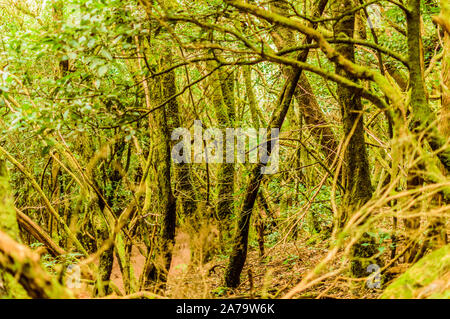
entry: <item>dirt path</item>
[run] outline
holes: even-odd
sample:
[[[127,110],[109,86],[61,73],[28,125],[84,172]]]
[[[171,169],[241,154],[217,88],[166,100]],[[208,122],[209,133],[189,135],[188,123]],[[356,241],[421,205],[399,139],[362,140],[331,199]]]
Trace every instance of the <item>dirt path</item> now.
[[[139,249],[133,245],[131,253],[130,262],[133,268],[135,278],[138,279],[144,268],[145,262],[145,257],[140,253]],[[111,281],[115,284],[122,294],[125,294],[124,284],[118,261],[115,254],[114,256],[113,266],[111,274]],[[144,247],[143,243],[141,249],[146,250],[145,245]]]
[[[184,273],[187,269],[190,262],[191,255],[191,251],[189,245],[189,234],[181,232],[176,235],[174,251],[169,272],[168,279],[168,283],[176,281],[178,277]]]
[[[176,236],[173,256],[168,276],[168,285],[173,287],[180,283],[183,279],[183,275],[187,270],[190,260],[191,252],[189,246],[189,234],[181,232]],[[133,245],[131,255],[131,264],[133,268],[136,280],[138,279],[142,272],[145,264],[145,258],[136,246]],[[117,287],[123,295],[125,292],[122,275],[116,256],[114,256],[113,268],[111,275],[111,280]],[[145,246],[143,244],[141,249],[145,250]]]

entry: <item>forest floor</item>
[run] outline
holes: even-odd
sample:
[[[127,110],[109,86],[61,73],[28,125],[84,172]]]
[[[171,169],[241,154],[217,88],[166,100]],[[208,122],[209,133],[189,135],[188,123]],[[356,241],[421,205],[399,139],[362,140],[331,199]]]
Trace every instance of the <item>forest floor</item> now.
[[[307,243],[307,238],[298,238],[296,242],[280,243],[270,248],[266,248],[266,257],[260,258],[258,247],[249,247],[247,260],[242,273],[240,286],[233,290],[227,290],[223,285],[224,272],[229,259],[215,259],[203,265],[194,267],[184,267],[189,261],[189,256],[186,252],[186,243],[180,242],[176,247],[174,258],[174,269],[169,273],[169,277],[167,294],[172,298],[278,298],[295,286],[309,270],[313,269],[325,256],[328,252],[328,241],[317,240],[317,242]],[[361,284],[350,289],[348,281],[335,282],[333,278],[305,291],[301,294],[301,298],[315,298],[321,294],[321,298],[377,298],[383,290],[368,290]],[[177,237],[184,241],[186,235]],[[183,271],[177,271],[177,261],[179,266]],[[329,290],[322,294],[327,288]]]
[[[265,248],[270,257],[260,258],[258,247],[249,247],[248,257],[243,272],[241,285],[233,291],[228,290],[222,285],[227,259],[218,257],[202,265],[192,265],[189,235],[183,231],[177,234],[172,262],[168,277],[166,296],[171,298],[279,298],[301,280],[302,276],[312,269],[324,258],[328,251],[328,240],[319,240],[313,241],[300,237],[294,242],[280,243],[270,248]],[[335,278],[331,278],[303,292],[301,298],[353,298],[377,298],[383,290],[369,290],[364,288],[364,284],[353,285],[347,281],[335,281]],[[146,258],[133,246],[131,260],[136,276],[142,272]],[[122,294],[124,290],[120,268],[115,258],[111,278]]]
[[[171,266],[169,272],[165,297],[170,298],[190,299],[211,298],[280,298],[296,285],[304,276],[324,259],[330,249],[330,239],[325,239],[318,235],[312,236],[305,231],[298,232],[298,237],[285,242],[281,241],[271,246],[267,241],[265,249],[265,256],[260,258],[258,244],[250,243],[246,263],[242,273],[240,286],[235,290],[226,289],[223,285],[224,272],[228,261],[227,256],[215,252],[213,259],[205,263],[192,262],[192,250],[198,251],[204,240],[197,233],[192,244],[189,233],[178,227]],[[296,298],[327,298],[338,299],[355,298],[372,299],[377,298],[383,293],[383,289],[367,289],[365,280],[353,280],[344,274],[338,277],[331,277],[304,291]],[[111,277],[112,282],[121,293],[108,296],[114,298],[125,294],[121,271],[115,255]],[[131,262],[136,278],[142,273],[145,262],[145,258],[137,247],[133,245],[131,258]],[[391,274],[390,281],[400,275],[408,265],[402,264],[401,257],[392,268],[401,269]],[[332,263],[327,265],[328,269],[337,269],[344,252],[338,252]],[[90,298],[91,294],[87,285],[76,294],[78,298]],[[386,249],[381,258],[384,264],[390,260],[390,249]],[[387,231],[393,226],[386,220],[379,225],[381,230]],[[404,244],[401,240],[398,244],[397,252],[403,251]],[[401,232],[404,228],[400,222],[397,230]],[[450,239],[450,225],[447,225],[448,235]],[[390,240],[384,244],[387,248],[391,244]],[[145,251],[145,247],[142,243],[141,251]]]

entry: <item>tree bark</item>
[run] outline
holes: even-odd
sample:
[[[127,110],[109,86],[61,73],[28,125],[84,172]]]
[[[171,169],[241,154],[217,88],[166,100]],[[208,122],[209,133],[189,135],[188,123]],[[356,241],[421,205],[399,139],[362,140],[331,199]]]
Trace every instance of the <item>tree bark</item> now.
[[[161,285],[160,290],[165,289],[165,285],[172,258],[172,253],[175,241],[176,211],[176,201],[172,192],[171,183],[172,178],[171,169],[171,138],[170,138],[168,109],[164,107],[154,111],[154,127],[149,127],[153,132],[152,140],[156,145],[153,161],[157,174],[156,179],[158,187],[157,196],[157,203],[160,211],[159,224],[159,234],[154,252],[153,260],[147,269],[147,283],[153,282]],[[154,99],[155,106],[169,98],[172,90],[174,77],[170,72],[158,76],[151,80],[151,87],[150,91]],[[158,66],[162,68],[169,65],[170,57],[170,50],[165,48]]]
[[[35,298],[49,299],[66,298],[73,298],[71,292],[61,285],[53,278],[43,270],[40,264],[38,255],[33,252],[26,246],[19,244],[4,232],[0,230],[0,267],[10,274],[12,278],[16,278],[21,285],[26,291],[30,297]]]
[[[234,128],[235,113],[234,94],[234,82],[233,73],[228,73],[226,69],[222,68],[214,72],[210,77],[210,85],[213,89],[212,96],[212,103],[213,103],[218,125],[222,132],[224,140],[226,136],[226,128]],[[221,238],[225,239],[230,230],[231,224],[231,217],[233,213],[233,209],[234,201],[233,197],[234,187],[234,163],[224,163],[219,164],[217,176],[217,190],[218,196],[216,210],[216,217],[219,221]],[[217,66],[215,62],[208,62],[208,68],[210,72]]]
[[[441,70],[442,80],[441,84],[442,92],[442,103],[440,119],[440,124],[439,128],[441,133],[445,138],[450,139],[450,28],[445,28],[442,23],[442,26],[444,30],[444,52],[442,60],[442,72]],[[445,0],[441,0],[441,11],[442,21],[447,21],[448,24],[450,24],[450,3]]]
[[[180,215],[188,218],[192,218],[196,212],[197,206],[195,193],[192,181],[191,163],[174,163],[174,178],[175,182],[174,193],[180,209]],[[169,133],[171,133],[176,128],[181,127],[182,121],[178,99],[173,99],[166,105],[167,113],[167,117]],[[165,79],[166,86],[165,88],[167,96],[172,96],[177,93],[176,78],[175,70],[167,73]],[[169,53],[166,57],[166,65],[172,65],[172,58]],[[172,141],[171,146],[172,147],[174,143]]]
[[[433,20],[441,26],[444,32],[444,44],[442,61],[441,80],[441,89],[442,95],[441,102],[441,110],[438,128],[443,137],[450,141],[450,28],[445,27],[445,21],[450,21],[450,3],[445,0],[441,0],[441,11],[440,16],[434,18]],[[441,217],[432,217],[429,234],[429,238],[432,248],[438,248],[448,243],[447,230],[445,226],[445,218]],[[444,175],[448,176],[449,174],[441,164],[441,170]],[[445,201],[447,202],[442,194],[439,194],[439,202]]]
[[[303,72],[294,95],[299,107],[301,113],[304,118],[305,122],[310,128],[311,133],[319,144],[328,164],[331,164],[337,151],[338,145],[330,124],[320,108],[308,79]],[[289,47],[295,47],[295,34],[291,29],[278,25],[276,25],[271,33],[274,42],[278,50]],[[288,15],[290,7],[283,1],[271,1],[272,11],[282,15]],[[325,7],[327,1],[322,0],[317,5],[320,11]],[[289,68],[283,66],[283,72],[286,78]]]
[[[254,128],[258,131],[260,126],[260,121],[258,113],[258,107],[257,100],[255,96],[252,83],[251,70],[251,66],[243,66],[243,74],[246,93],[248,100],[250,112]]]
[[[344,210],[353,211],[357,209],[371,198],[372,194],[372,188],[366,146],[365,147],[363,109],[361,97],[358,93],[338,83],[337,88],[337,94],[341,107],[341,113],[343,125],[344,138],[349,138],[348,146],[344,154],[344,159],[343,172],[345,192],[344,199]],[[335,24],[334,34],[338,35],[342,33],[349,38],[353,38],[354,30],[354,15],[348,15]],[[335,47],[344,57],[353,62],[355,61],[354,44],[340,44]],[[341,0],[336,12],[345,12],[352,9],[354,3],[349,0]],[[356,82],[358,80],[351,75],[338,65],[335,72]],[[344,211],[342,222],[345,222],[347,214]]]
[[[20,226],[28,232],[35,238],[46,246],[51,254],[55,257],[68,253],[64,249],[57,245],[44,231],[44,230],[26,215],[22,212],[16,209],[17,219]]]
[[[439,132],[436,126],[436,115],[430,107],[428,101],[424,83],[422,66],[421,49],[421,29],[420,0],[408,0],[407,26],[408,34],[407,39],[409,58],[410,76],[411,100],[412,117],[411,126],[411,130],[419,134],[425,131],[425,136],[432,150],[435,151],[444,148],[436,154],[447,172],[450,172],[450,147],[444,147],[447,141]],[[448,21],[442,20],[445,29],[448,25]],[[448,8],[448,4],[444,4],[442,8]]]
[[[349,139],[348,145],[344,153],[343,176],[345,189],[344,194],[343,203],[336,221],[338,229],[341,229],[351,215],[354,213],[371,198],[373,189],[372,188],[367,152],[365,144],[363,107],[360,94],[338,83],[337,86],[337,94],[341,109],[344,139]],[[352,247],[352,251],[351,272],[353,276],[360,277],[366,276],[366,268],[369,262],[368,260],[362,261],[359,259],[371,257],[375,253],[373,240],[365,233],[362,238]],[[353,38],[355,30],[355,18],[354,14],[349,14],[344,17],[335,24],[334,29],[334,34],[338,36],[342,34],[349,38]],[[338,44],[335,49],[351,62],[355,62],[355,52],[353,44]],[[334,12],[345,12],[350,11],[353,7],[353,2],[350,0],[342,0],[337,3]],[[355,82],[359,81],[339,65],[337,63],[336,68],[336,73],[346,77]]]
[[[427,129],[427,124],[429,125],[433,114],[428,106],[428,102],[425,90],[423,74],[421,45],[421,32],[420,25],[421,21],[420,12],[420,0],[408,0],[407,27],[407,41],[409,57],[409,84],[411,92],[411,102],[410,104],[412,113],[411,115],[412,119],[410,127],[411,131],[418,133],[422,130]],[[406,231],[406,235],[412,244],[405,254],[405,260],[410,263],[413,263],[419,253],[420,245],[416,239],[418,230],[420,226],[420,217],[405,218],[404,221]],[[412,167],[407,179],[407,189],[413,189],[419,187],[423,184],[423,179],[417,172],[426,168],[423,163],[419,161],[414,168]]]
[[[6,161],[2,158],[0,158],[0,230],[16,241],[20,242],[20,236],[16,213],[14,209],[14,201],[9,184],[9,176],[6,165]],[[14,277],[10,273],[2,271],[4,267],[0,267],[0,282],[3,282],[6,291],[12,298],[22,298],[27,297],[25,292]]]
[[[240,276],[247,257],[248,239],[250,220],[254,205],[263,176],[261,172],[262,163],[254,165],[251,171],[244,196],[244,200],[238,216],[238,223],[234,237],[232,250],[228,264],[225,273],[225,285],[228,287],[237,287],[240,282]],[[292,68],[278,99],[277,105],[270,119],[267,136],[268,145],[267,149],[270,157],[270,151],[272,150],[272,146],[270,142],[271,136],[270,130],[273,128],[281,129],[283,123],[298,84],[303,69],[296,68]],[[321,15],[327,2],[326,0],[321,0],[313,15],[317,17]],[[297,59],[302,62],[306,61],[309,51],[305,50],[298,55]],[[311,40],[308,36],[304,42],[310,44]]]

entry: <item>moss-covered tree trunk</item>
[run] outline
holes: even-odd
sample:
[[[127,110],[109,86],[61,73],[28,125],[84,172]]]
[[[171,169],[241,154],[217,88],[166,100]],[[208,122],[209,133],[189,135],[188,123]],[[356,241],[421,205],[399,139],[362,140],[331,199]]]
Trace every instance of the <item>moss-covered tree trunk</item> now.
[[[441,132],[447,139],[450,138],[450,29],[444,28],[444,52],[442,60],[442,81],[441,85],[442,91],[442,103],[440,124],[440,128]],[[450,3],[445,0],[441,0],[441,14],[444,20],[450,25]]]
[[[341,114],[343,126],[343,138],[349,141],[344,152],[343,175],[345,192],[339,215],[337,217],[336,224],[339,230],[344,225],[350,216],[354,213],[372,197],[372,188],[367,151],[365,144],[363,107],[361,97],[357,92],[338,83],[337,88],[337,94],[341,109]],[[367,276],[366,267],[370,263],[367,259],[375,253],[375,248],[370,237],[364,234],[360,241],[353,246],[352,250],[351,273],[357,277]],[[345,36],[353,39],[355,30],[355,14],[348,14],[337,22],[334,26],[334,34],[338,36],[346,35]],[[335,47],[343,56],[353,62],[355,61],[355,50],[353,44],[340,44]],[[353,1],[349,0],[341,0],[335,4],[334,12],[344,12],[351,11],[354,5]],[[336,65],[336,73],[357,82],[359,81],[338,65]]]
[[[446,0],[441,0],[441,11],[440,16],[434,19],[443,30],[444,34],[444,43],[442,62],[441,81],[441,90],[442,94],[441,105],[441,110],[438,128],[440,133],[445,139],[450,140],[450,2]],[[431,220],[430,239],[433,248],[442,246],[448,243],[447,231],[445,225],[445,218],[440,217],[436,217]],[[449,172],[441,165],[442,173],[447,176],[450,176]],[[439,201],[445,201],[444,196],[440,196]],[[444,24],[446,20],[448,27]]]
[[[153,143],[155,147],[152,162],[154,166],[156,174],[157,190],[154,202],[157,206],[158,216],[158,223],[159,233],[156,239],[156,246],[153,250],[154,256],[149,256],[150,263],[146,269],[146,284],[155,283],[160,289],[164,289],[171,262],[173,248],[175,240],[176,212],[176,201],[171,188],[172,175],[171,170],[171,137],[169,129],[169,112],[166,105],[153,112],[153,122],[150,128]],[[169,98],[173,88],[173,74],[165,73],[151,79],[150,88],[151,95],[153,99],[154,106],[158,105]],[[167,48],[163,50],[158,66],[162,69],[168,65],[170,52]]]
[[[450,293],[449,285],[450,275],[450,245],[446,245],[425,256],[416,263],[400,276],[393,281],[383,292],[380,298],[385,299],[450,299]]]
[[[224,140],[226,136],[226,128],[234,128],[235,113],[234,92],[234,73],[224,67],[214,72],[210,77],[210,84],[213,90],[211,99],[214,106],[215,113],[217,120],[218,127],[222,132]],[[218,164],[217,181],[217,192],[216,217],[219,221],[220,235],[224,242],[229,234],[231,223],[231,217],[233,213],[233,208],[234,202],[233,198],[234,186],[234,163],[227,163],[224,159],[223,163]],[[211,71],[218,66],[216,62],[208,62],[208,69]]]
[[[338,145],[337,141],[326,117],[320,108],[311,85],[306,75],[302,74],[297,88],[294,94],[300,110],[306,124],[310,127],[310,131],[312,135],[321,147],[321,150],[325,157],[327,163],[331,164],[334,158]],[[278,25],[276,25],[271,33],[274,42],[278,50],[296,46],[295,34],[291,29]],[[290,5],[283,1],[272,1],[271,6],[272,10],[277,13],[285,16],[289,14]],[[317,8],[321,11],[323,11],[328,1],[322,0],[317,3]],[[286,77],[289,68],[284,67],[283,72]]]
[[[6,161],[2,158],[0,158],[0,229],[17,241],[20,242],[19,229],[16,217],[16,213],[14,209],[14,203],[9,184],[9,176],[6,165]]]
[[[112,291],[110,284],[110,279],[112,271],[114,255],[114,245],[113,245],[101,253],[99,257],[98,275],[97,277],[96,286],[94,290],[94,294],[101,297],[110,294]],[[92,219],[92,223],[94,228],[96,241],[97,245],[97,250],[100,250],[109,238],[110,231],[106,220],[105,219],[105,212],[98,209],[94,209]]]
[[[227,268],[225,274],[225,283],[227,287],[237,287],[240,282],[240,275],[244,266],[247,254],[248,239],[250,220],[253,208],[263,176],[261,172],[262,164],[255,164],[251,171],[247,185],[242,206],[238,218],[238,222],[234,236],[232,250]],[[294,91],[300,77],[301,69],[295,69],[287,80],[282,90],[277,107],[272,115],[267,134],[267,140],[271,140],[270,128],[280,128],[284,120],[289,107],[292,100]],[[271,143],[267,142],[267,150],[269,156],[272,149]]]
[[[14,241],[20,242],[19,228],[14,207],[14,203],[9,184],[9,177],[6,165],[6,161],[2,158],[0,158],[0,230],[10,236]],[[2,284],[7,296],[14,298],[26,298],[27,294],[23,288],[18,283],[14,276],[9,273],[3,271],[0,264],[0,282]],[[0,297],[2,295],[0,289]]]
[[[344,154],[343,174],[345,190],[341,223],[345,222],[350,214],[371,198],[372,194],[372,188],[369,167],[364,135],[364,120],[361,96],[355,91],[338,84],[337,87],[337,94],[341,108],[341,114],[343,126],[343,137],[350,140]],[[335,23],[334,34],[337,36],[341,34],[353,39],[355,21],[354,15],[348,15]],[[335,47],[342,55],[353,62],[355,61],[354,44],[340,44]],[[349,0],[343,0],[338,3],[337,12],[345,12],[353,8],[353,2]],[[337,65],[335,72],[356,82],[359,81]]]
[[[193,217],[196,212],[197,207],[196,196],[194,189],[192,178],[191,165],[190,163],[174,163],[174,194],[178,202],[179,210],[181,216],[189,218]],[[167,123],[170,135],[174,129],[182,126],[182,114],[180,114],[180,106],[177,98],[175,98],[170,100],[166,107],[167,111]],[[165,77],[165,93],[167,97],[173,96],[177,93],[176,76],[175,71],[169,71]],[[171,65],[173,64],[171,50],[166,56],[166,64]],[[173,141],[170,146],[173,146]]]
[[[418,133],[426,128],[434,114],[429,110],[427,96],[425,90],[423,74],[422,55],[421,30],[420,0],[408,0],[407,27],[407,40],[409,59],[409,85],[411,92],[411,115],[412,119],[410,128],[413,132]],[[420,217],[413,217],[404,219],[406,231],[406,235],[412,244],[405,254],[406,261],[411,263],[415,261],[420,248],[420,244],[417,240],[417,233],[420,226]],[[412,189],[422,186],[423,180],[419,172],[425,168],[422,162],[418,162],[410,171],[408,175],[407,188]]]
[[[98,194],[93,191],[90,191],[89,201],[87,205],[87,213],[89,214],[90,218],[89,222],[94,232],[95,238],[95,243],[97,251],[101,249],[108,239],[110,234],[110,221],[107,219],[105,203],[100,199]],[[113,263],[114,244],[111,247],[101,252],[99,257],[98,272],[97,278],[95,283],[95,287],[93,291],[93,295],[102,297],[107,295],[112,292],[110,285],[110,279]]]
[[[110,146],[110,159],[105,158],[102,163],[103,169],[98,177],[93,174],[95,186],[100,194],[91,192],[90,212],[92,215],[91,222],[95,233],[97,248],[98,251],[106,244],[110,237],[112,231],[113,219],[119,217],[120,213],[119,209],[115,208],[115,203],[122,195],[120,191],[120,186],[123,176],[119,168],[126,144],[123,137]],[[112,292],[110,281],[113,265],[114,257],[115,243],[100,254],[99,259],[98,276],[94,293],[99,296],[105,296]],[[100,184],[96,180],[101,180]]]
[[[73,298],[72,293],[57,282],[56,278],[52,278],[40,265],[39,256],[26,246],[18,243],[4,232],[0,230],[0,270],[7,272],[12,278],[20,283],[20,288],[25,290],[29,297],[43,299]],[[19,295],[12,295],[16,298],[23,298],[28,296],[23,293]]]
[[[224,280],[227,287],[237,287],[240,283],[240,276],[246,260],[248,245],[248,238],[251,215],[263,176],[261,169],[263,165],[260,163],[254,165],[249,176],[243,202],[239,212],[236,231],[234,235],[231,255],[225,272],[225,276]],[[295,68],[291,68],[288,73],[289,74],[278,98],[277,104],[271,116],[267,131],[267,145],[266,149],[269,156],[272,150],[271,135],[271,129],[281,129],[283,123],[290,106],[303,69]],[[314,11],[313,16],[317,17],[321,15],[327,1],[321,1]],[[308,56],[309,51],[305,50],[296,57],[300,61],[305,62]],[[309,44],[311,40],[309,37],[304,42]],[[323,7],[319,6],[323,3]]]
[[[251,66],[247,65],[248,66],[243,66],[243,75],[246,93],[248,100],[249,107],[252,121],[253,125],[256,130],[259,130],[260,124],[260,120],[258,112],[258,105],[256,97],[253,88]]]
[[[407,5],[408,12],[407,15],[407,42],[409,57],[409,66],[411,97],[411,102],[410,104],[412,116],[410,124],[410,128],[414,133],[421,134],[425,136],[431,149],[436,152],[441,163],[447,172],[450,172],[450,147],[445,144],[449,141],[439,132],[436,124],[437,120],[436,114],[431,108],[428,102],[423,76],[422,60],[420,0],[408,0]],[[437,19],[448,32],[449,25],[448,18],[443,18]],[[448,2],[441,5],[444,9],[448,10]]]

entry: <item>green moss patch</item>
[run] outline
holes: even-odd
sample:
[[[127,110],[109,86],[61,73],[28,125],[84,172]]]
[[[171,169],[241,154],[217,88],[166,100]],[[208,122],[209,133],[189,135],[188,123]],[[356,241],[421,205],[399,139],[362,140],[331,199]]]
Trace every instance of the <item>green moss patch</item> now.
[[[388,286],[380,298],[386,299],[389,298],[450,298],[450,289],[448,284],[450,276],[450,244],[445,246],[427,255],[420,260]]]

